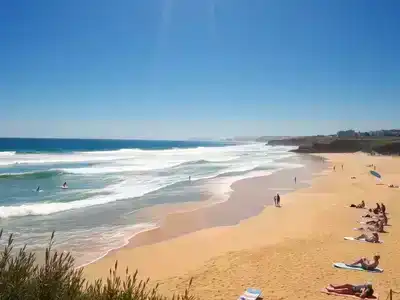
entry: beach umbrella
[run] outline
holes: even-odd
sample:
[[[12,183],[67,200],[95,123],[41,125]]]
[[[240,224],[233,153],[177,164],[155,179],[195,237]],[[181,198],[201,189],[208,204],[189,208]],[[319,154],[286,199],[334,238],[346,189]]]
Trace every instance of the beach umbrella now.
[[[381,176],[378,172],[371,170],[370,173],[372,175],[380,179],[381,179]]]

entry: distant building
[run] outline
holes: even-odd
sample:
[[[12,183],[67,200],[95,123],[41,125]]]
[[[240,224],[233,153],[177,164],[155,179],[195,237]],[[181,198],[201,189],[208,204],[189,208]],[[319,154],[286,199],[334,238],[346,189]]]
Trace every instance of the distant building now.
[[[353,130],[344,130],[346,131],[341,131],[337,132],[337,136],[340,137],[355,137],[357,135],[355,131]]]

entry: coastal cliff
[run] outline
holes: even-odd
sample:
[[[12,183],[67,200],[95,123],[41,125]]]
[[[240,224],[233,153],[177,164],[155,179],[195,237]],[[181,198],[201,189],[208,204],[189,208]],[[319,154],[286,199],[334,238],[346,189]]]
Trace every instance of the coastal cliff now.
[[[276,146],[274,145],[294,146],[298,146],[298,149],[293,150],[293,152],[302,153],[352,153],[360,151],[370,153],[375,153],[387,155],[400,155],[400,138],[396,137],[391,138],[387,137],[379,138],[341,138],[329,136],[311,136],[309,137],[299,137],[268,141],[267,145]]]

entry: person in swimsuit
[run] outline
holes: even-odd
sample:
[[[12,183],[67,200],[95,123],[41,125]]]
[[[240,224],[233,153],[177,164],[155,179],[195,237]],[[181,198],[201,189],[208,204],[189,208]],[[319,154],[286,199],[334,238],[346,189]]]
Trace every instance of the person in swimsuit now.
[[[382,220],[380,220],[376,223],[374,228],[370,228],[371,231],[375,231],[380,233],[384,233],[385,232],[384,228],[384,224]]]
[[[378,220],[375,220],[367,221],[366,224],[371,225],[375,225],[379,223],[380,222],[382,222],[384,226],[387,226],[388,222],[388,219],[386,213],[385,213],[378,217]],[[365,217],[371,218],[374,216],[365,215],[367,216],[362,216]]]
[[[65,181],[63,185],[64,188],[67,187],[67,183]]]
[[[36,190],[36,192],[39,192],[40,190],[40,186],[38,186]]]
[[[386,212],[386,207],[382,202],[381,204],[381,211],[384,215]]]
[[[361,227],[355,229],[362,231],[365,230],[373,231],[374,232],[385,233],[383,223],[383,221],[379,221],[375,223],[374,222],[374,227],[366,227],[368,228]]]
[[[355,205],[356,204],[351,204],[350,207],[359,208],[365,208],[365,202],[362,200],[363,201],[359,204]]]
[[[328,292],[332,292],[338,294],[349,295],[353,295],[359,297],[363,299],[369,297],[373,295],[374,291],[372,287],[372,284],[368,283],[367,284],[359,285],[355,285],[349,284],[339,285],[335,286],[331,284],[326,288]]]
[[[387,217],[386,212],[382,214],[381,219],[382,220],[384,225],[387,226],[388,222],[388,218]]]
[[[379,265],[380,255],[374,255],[372,261],[368,260],[367,258],[363,257],[354,262],[350,264],[346,264],[347,266],[354,267],[360,266],[365,270],[374,270]]]
[[[356,240],[360,240],[364,239],[366,242],[375,243],[379,243],[380,241],[379,242],[379,237],[378,233],[374,232],[373,231],[372,236],[369,237],[368,235],[364,234],[361,235],[357,237],[355,237]]]
[[[279,193],[277,193],[276,198],[276,202],[277,206],[280,206],[280,197]]]

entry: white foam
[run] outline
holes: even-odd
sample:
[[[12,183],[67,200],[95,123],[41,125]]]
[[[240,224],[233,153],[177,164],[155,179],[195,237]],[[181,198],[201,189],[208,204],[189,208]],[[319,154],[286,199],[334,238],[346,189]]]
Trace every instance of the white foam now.
[[[9,163],[16,160],[32,164],[43,163],[50,164],[64,162],[98,162],[98,164],[86,167],[51,169],[84,176],[113,174],[117,174],[123,180],[119,183],[99,189],[88,191],[89,198],[81,200],[66,202],[34,203],[27,203],[16,206],[0,206],[0,218],[34,215],[45,215],[97,205],[101,205],[120,200],[135,198],[180,182],[186,182],[189,175],[193,181],[222,177],[226,179],[219,179],[230,184],[240,179],[269,173],[269,171],[261,171],[257,168],[273,168],[278,169],[299,167],[303,165],[276,162],[281,158],[295,155],[287,152],[291,147],[279,147],[280,151],[276,148],[259,144],[248,144],[223,147],[216,147],[185,149],[152,150],[126,149],[111,151],[84,152],[64,154],[16,154],[9,157],[0,157],[0,164]],[[103,192],[107,192],[107,195],[98,195]],[[235,175],[235,173],[247,173],[242,175]],[[228,190],[226,187],[221,188]]]
[[[0,152],[0,157],[6,157],[15,155],[17,153],[14,151],[2,151],[4,152]]]

